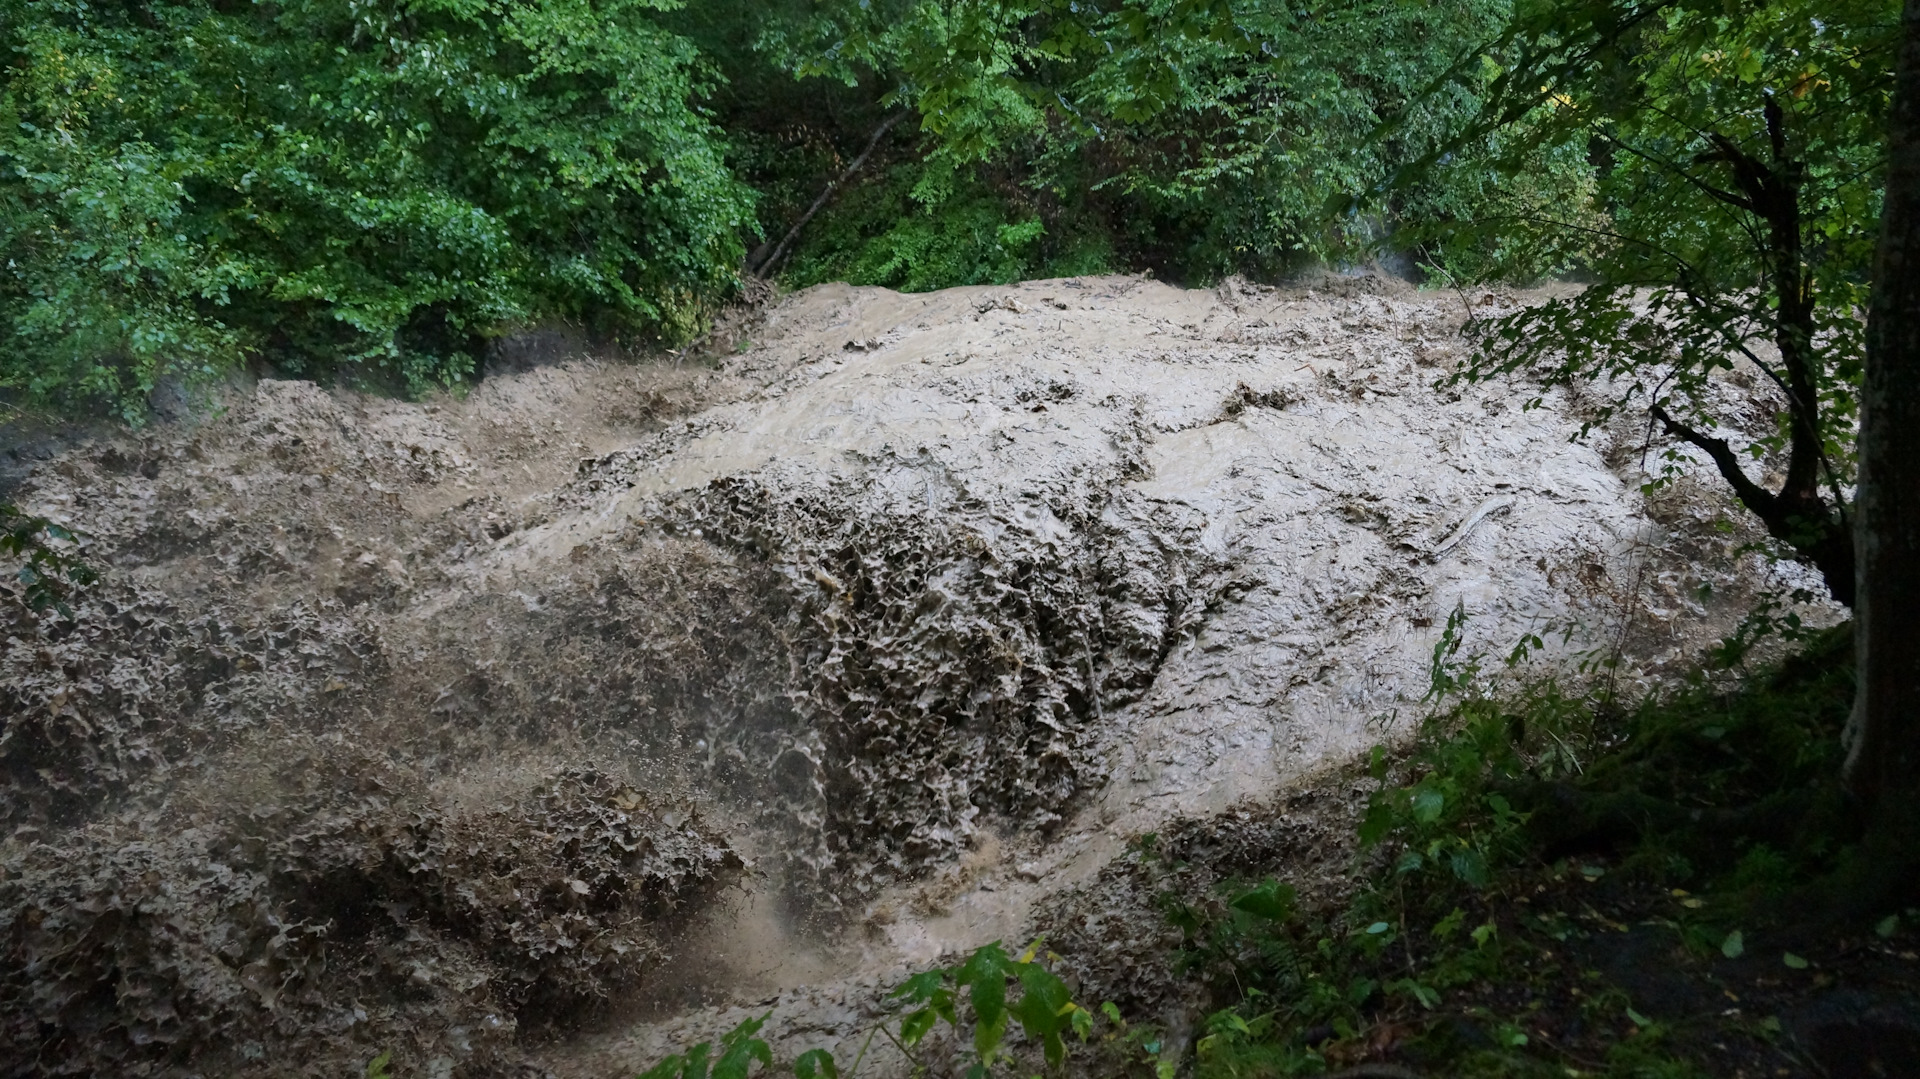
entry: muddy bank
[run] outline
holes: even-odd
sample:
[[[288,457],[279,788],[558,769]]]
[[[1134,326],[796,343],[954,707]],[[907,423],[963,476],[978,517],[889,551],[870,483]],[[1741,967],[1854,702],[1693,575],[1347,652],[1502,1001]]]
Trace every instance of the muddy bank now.
[[[563,1076],[622,1069],[747,997],[839,1001],[791,1009],[804,1030],[847,1028],[865,986],[948,949],[1031,931],[1067,889],[1096,885],[1131,835],[1265,798],[1379,740],[1415,716],[1438,627],[1459,607],[1489,653],[1535,631],[1553,641],[1546,663],[1623,647],[1635,678],[1688,653],[1780,577],[1713,527],[1727,510],[1711,486],[1683,484],[1650,504],[1639,492],[1639,431],[1610,429],[1573,443],[1589,404],[1518,385],[1435,391],[1458,356],[1462,300],[1353,279],[1313,289],[1185,291],[1126,277],[911,295],[827,285],[774,303],[725,355],[640,365],[604,361],[550,340],[457,399],[400,403],[271,380],[232,397],[221,415],[55,453],[23,482],[21,504],[86,529],[108,576],[66,620],[15,615],[0,663],[7,727],[0,751],[8,953],[1,975],[12,1055],[45,1072],[326,1073],[390,1047],[415,1074],[499,1074],[537,1045],[542,1065]],[[710,963],[685,959],[717,938],[742,941]]]

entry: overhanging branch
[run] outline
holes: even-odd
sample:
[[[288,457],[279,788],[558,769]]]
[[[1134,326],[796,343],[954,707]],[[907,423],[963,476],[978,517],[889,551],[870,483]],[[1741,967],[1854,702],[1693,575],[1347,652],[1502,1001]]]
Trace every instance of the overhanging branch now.
[[[1666,433],[1700,449],[1708,455],[1744,505],[1771,526],[1778,511],[1778,496],[1751,480],[1741,467],[1738,456],[1726,440],[1710,436],[1671,416],[1662,406],[1655,404],[1651,410],[1652,415],[1662,426]]]

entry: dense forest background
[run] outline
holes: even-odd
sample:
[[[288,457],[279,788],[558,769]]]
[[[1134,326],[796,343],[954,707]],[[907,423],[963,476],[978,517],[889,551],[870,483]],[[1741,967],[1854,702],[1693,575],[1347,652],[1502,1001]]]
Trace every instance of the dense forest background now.
[[[0,0],[7,67],[0,102],[0,389],[18,404],[106,406],[139,423],[158,384],[204,382],[239,364],[415,395],[474,378],[491,337],[560,320],[621,344],[670,347],[691,340],[752,275],[800,286],[830,280],[918,289],[1141,269],[1195,285],[1235,273],[1270,280],[1307,265],[1390,257],[1432,284],[1572,276],[1594,287],[1483,327],[1467,380],[1527,371],[1548,386],[1595,381],[1716,466],[1743,505],[1849,604],[1855,566],[1846,508],[1898,19],[1886,0],[1627,0],[724,0],[376,0],[129,0]],[[1712,375],[1749,362],[1781,390],[1777,433],[1735,446],[1718,434]],[[1779,481],[1748,479],[1743,460],[1766,460]]]
[[[1608,178],[1643,164],[1600,145],[1586,115],[1569,125],[1544,83],[1512,83],[1530,60],[1527,15],[1508,0],[958,0],[743,0],[685,5],[666,0],[293,0],[277,4],[202,0],[4,0],[0,14],[6,68],[0,92],[0,386],[41,402],[108,401],[136,421],[158,380],[204,378],[245,359],[291,374],[340,374],[410,393],[471,378],[489,337],[534,321],[567,320],[637,343],[687,341],[751,270],[798,285],[836,279],[914,289],[1128,269],[1198,284],[1237,272],[1268,280],[1313,261],[1356,262],[1390,250],[1442,281],[1576,272],[1607,246]],[[1790,4],[1767,9],[1813,46],[1791,100],[1834,98],[1830,66],[1892,23],[1885,3],[1824,14]],[[1743,23],[1683,6],[1631,41],[1642,82],[1682,36],[1721,35],[1739,56]],[[1781,64],[1748,57],[1716,78],[1777,81]],[[1879,141],[1871,106],[1846,150]],[[1843,208],[1860,218],[1874,187],[1870,174]],[[1534,97],[1488,124],[1519,86]]]

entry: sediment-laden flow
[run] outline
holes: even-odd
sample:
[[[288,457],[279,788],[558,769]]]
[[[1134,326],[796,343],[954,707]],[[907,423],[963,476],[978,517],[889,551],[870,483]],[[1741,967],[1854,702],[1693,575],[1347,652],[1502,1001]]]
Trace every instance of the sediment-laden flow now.
[[[825,935],[866,918],[898,957],[933,939],[909,917],[874,920],[889,891],[1002,847],[1031,894],[1090,879],[1109,837],[1260,796],[1382,738],[1416,709],[1439,628],[1458,609],[1489,651],[1553,625],[1562,652],[1626,642],[1640,668],[1657,667],[1768,578],[1708,529],[1721,504],[1686,487],[1652,504],[1607,428],[1581,442],[1582,402],[1521,387],[1436,388],[1459,357],[1459,301],[1362,279],[1303,289],[1181,290],[1137,279],[1093,278],[915,295],[831,285],[779,300],[723,359],[675,366],[522,355],[464,397],[408,404],[264,380],[203,422],[101,441],[41,462],[17,495],[25,506],[85,528],[108,575],[65,616],[14,612],[0,662],[0,809],[12,834],[0,848],[2,1053],[30,1073],[322,1073],[388,1047],[441,1074],[488,1074],[512,1067],[529,1027],[574,1027],[616,997],[659,995],[674,943],[736,884]],[[1003,898],[982,926],[1025,916]]]

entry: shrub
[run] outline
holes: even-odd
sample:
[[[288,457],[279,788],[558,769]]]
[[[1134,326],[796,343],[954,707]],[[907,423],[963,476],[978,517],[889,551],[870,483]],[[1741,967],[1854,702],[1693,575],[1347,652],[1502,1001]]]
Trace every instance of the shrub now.
[[[514,0],[489,6],[450,0],[295,0],[270,6],[172,0],[107,3],[0,1],[0,334],[0,386],[42,401],[107,400],[135,419],[158,380],[206,378],[248,353],[295,374],[341,372],[415,392],[468,377],[486,335],[529,318],[579,318],[609,331],[684,336],[732,277],[751,198],[723,166],[717,130],[689,104],[703,81],[693,46],[654,22],[671,0]]]

